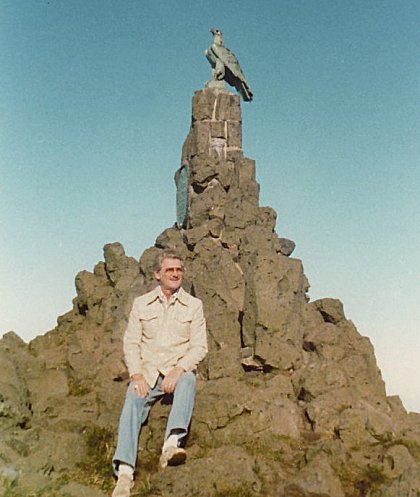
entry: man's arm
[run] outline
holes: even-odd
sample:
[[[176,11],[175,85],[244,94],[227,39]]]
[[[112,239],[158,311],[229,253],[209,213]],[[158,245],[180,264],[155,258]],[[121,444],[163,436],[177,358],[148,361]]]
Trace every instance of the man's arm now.
[[[148,388],[149,390],[148,384],[144,376],[140,373],[136,373],[131,376],[132,384],[132,388],[135,393],[141,397],[146,397],[148,393]]]
[[[174,390],[177,382],[181,376],[185,371],[182,367],[177,366],[173,368],[172,368],[162,381],[161,386],[163,392],[168,394],[173,393]]]
[[[195,369],[200,361],[204,358],[208,350],[207,346],[206,325],[201,301],[197,299],[195,302],[195,307],[191,323],[191,331],[188,351],[178,362],[176,366],[170,370],[163,380],[161,385],[162,389],[165,393],[172,393],[175,389],[176,383],[185,371],[191,371]]]
[[[189,348],[185,355],[178,361],[177,366],[181,368],[185,371],[191,371],[197,368],[200,361],[204,358],[208,351],[206,331],[206,324],[203,311],[203,306],[201,301],[197,299],[195,302],[195,307],[192,318],[190,333]]]
[[[134,300],[132,309],[130,313],[126,330],[124,335],[123,344],[124,356],[131,380],[132,380],[132,387],[135,393],[144,398],[148,393],[148,385],[145,378],[141,372],[142,370],[140,347],[142,335],[142,327],[136,304]]]

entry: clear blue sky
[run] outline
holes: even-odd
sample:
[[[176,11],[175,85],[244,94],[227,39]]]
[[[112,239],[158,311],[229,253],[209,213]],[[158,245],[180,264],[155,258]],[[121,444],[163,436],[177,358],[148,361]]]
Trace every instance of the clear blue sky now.
[[[0,334],[13,329],[26,340],[55,327],[56,317],[72,307],[75,274],[103,259],[103,244],[120,240],[129,255],[138,257],[175,218],[175,189],[172,176],[179,165],[182,144],[189,129],[192,94],[210,78],[210,67],[202,52],[211,43],[210,27],[222,29],[226,43],[238,56],[256,100],[243,106],[244,153],[257,161],[257,174],[261,189],[261,205],[271,205],[278,213],[277,232],[298,244],[294,256],[301,258],[311,285],[310,298],[335,297],[344,302],[346,314],[372,342],[390,394],[399,393],[408,409],[420,411],[419,333],[420,313],[420,200],[420,110],[420,3],[416,0],[271,0],[263,1],[53,0],[45,1],[3,0],[0,4],[0,311]]]

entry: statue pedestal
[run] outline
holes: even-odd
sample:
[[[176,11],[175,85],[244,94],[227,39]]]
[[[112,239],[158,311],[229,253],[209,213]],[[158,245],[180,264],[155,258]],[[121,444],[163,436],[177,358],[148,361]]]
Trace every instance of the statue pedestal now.
[[[226,89],[225,83],[223,80],[219,80],[211,79],[213,80],[209,80],[205,85],[205,88],[210,89],[214,92],[217,93],[222,92],[229,93]]]

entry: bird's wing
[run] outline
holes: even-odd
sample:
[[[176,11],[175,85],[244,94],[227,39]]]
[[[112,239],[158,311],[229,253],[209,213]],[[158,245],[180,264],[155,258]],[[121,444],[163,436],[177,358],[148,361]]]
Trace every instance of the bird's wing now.
[[[204,51],[205,55],[208,60],[213,68],[214,68],[215,64],[217,59],[213,51],[211,45],[209,48]]]
[[[245,77],[240,66],[238,61],[236,57],[230,50],[223,46],[219,46],[212,44],[211,48],[215,56],[230,70],[233,75],[242,81],[244,81]]]

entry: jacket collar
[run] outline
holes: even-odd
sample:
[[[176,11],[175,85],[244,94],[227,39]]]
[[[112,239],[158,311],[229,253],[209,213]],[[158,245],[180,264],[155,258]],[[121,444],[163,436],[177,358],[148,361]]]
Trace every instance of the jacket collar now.
[[[147,304],[151,304],[152,303],[158,299],[163,302],[165,298],[160,286],[158,284],[153,291],[150,292],[150,298],[147,302]],[[182,305],[187,305],[187,300],[188,294],[181,286],[174,295],[174,299],[179,301]]]

